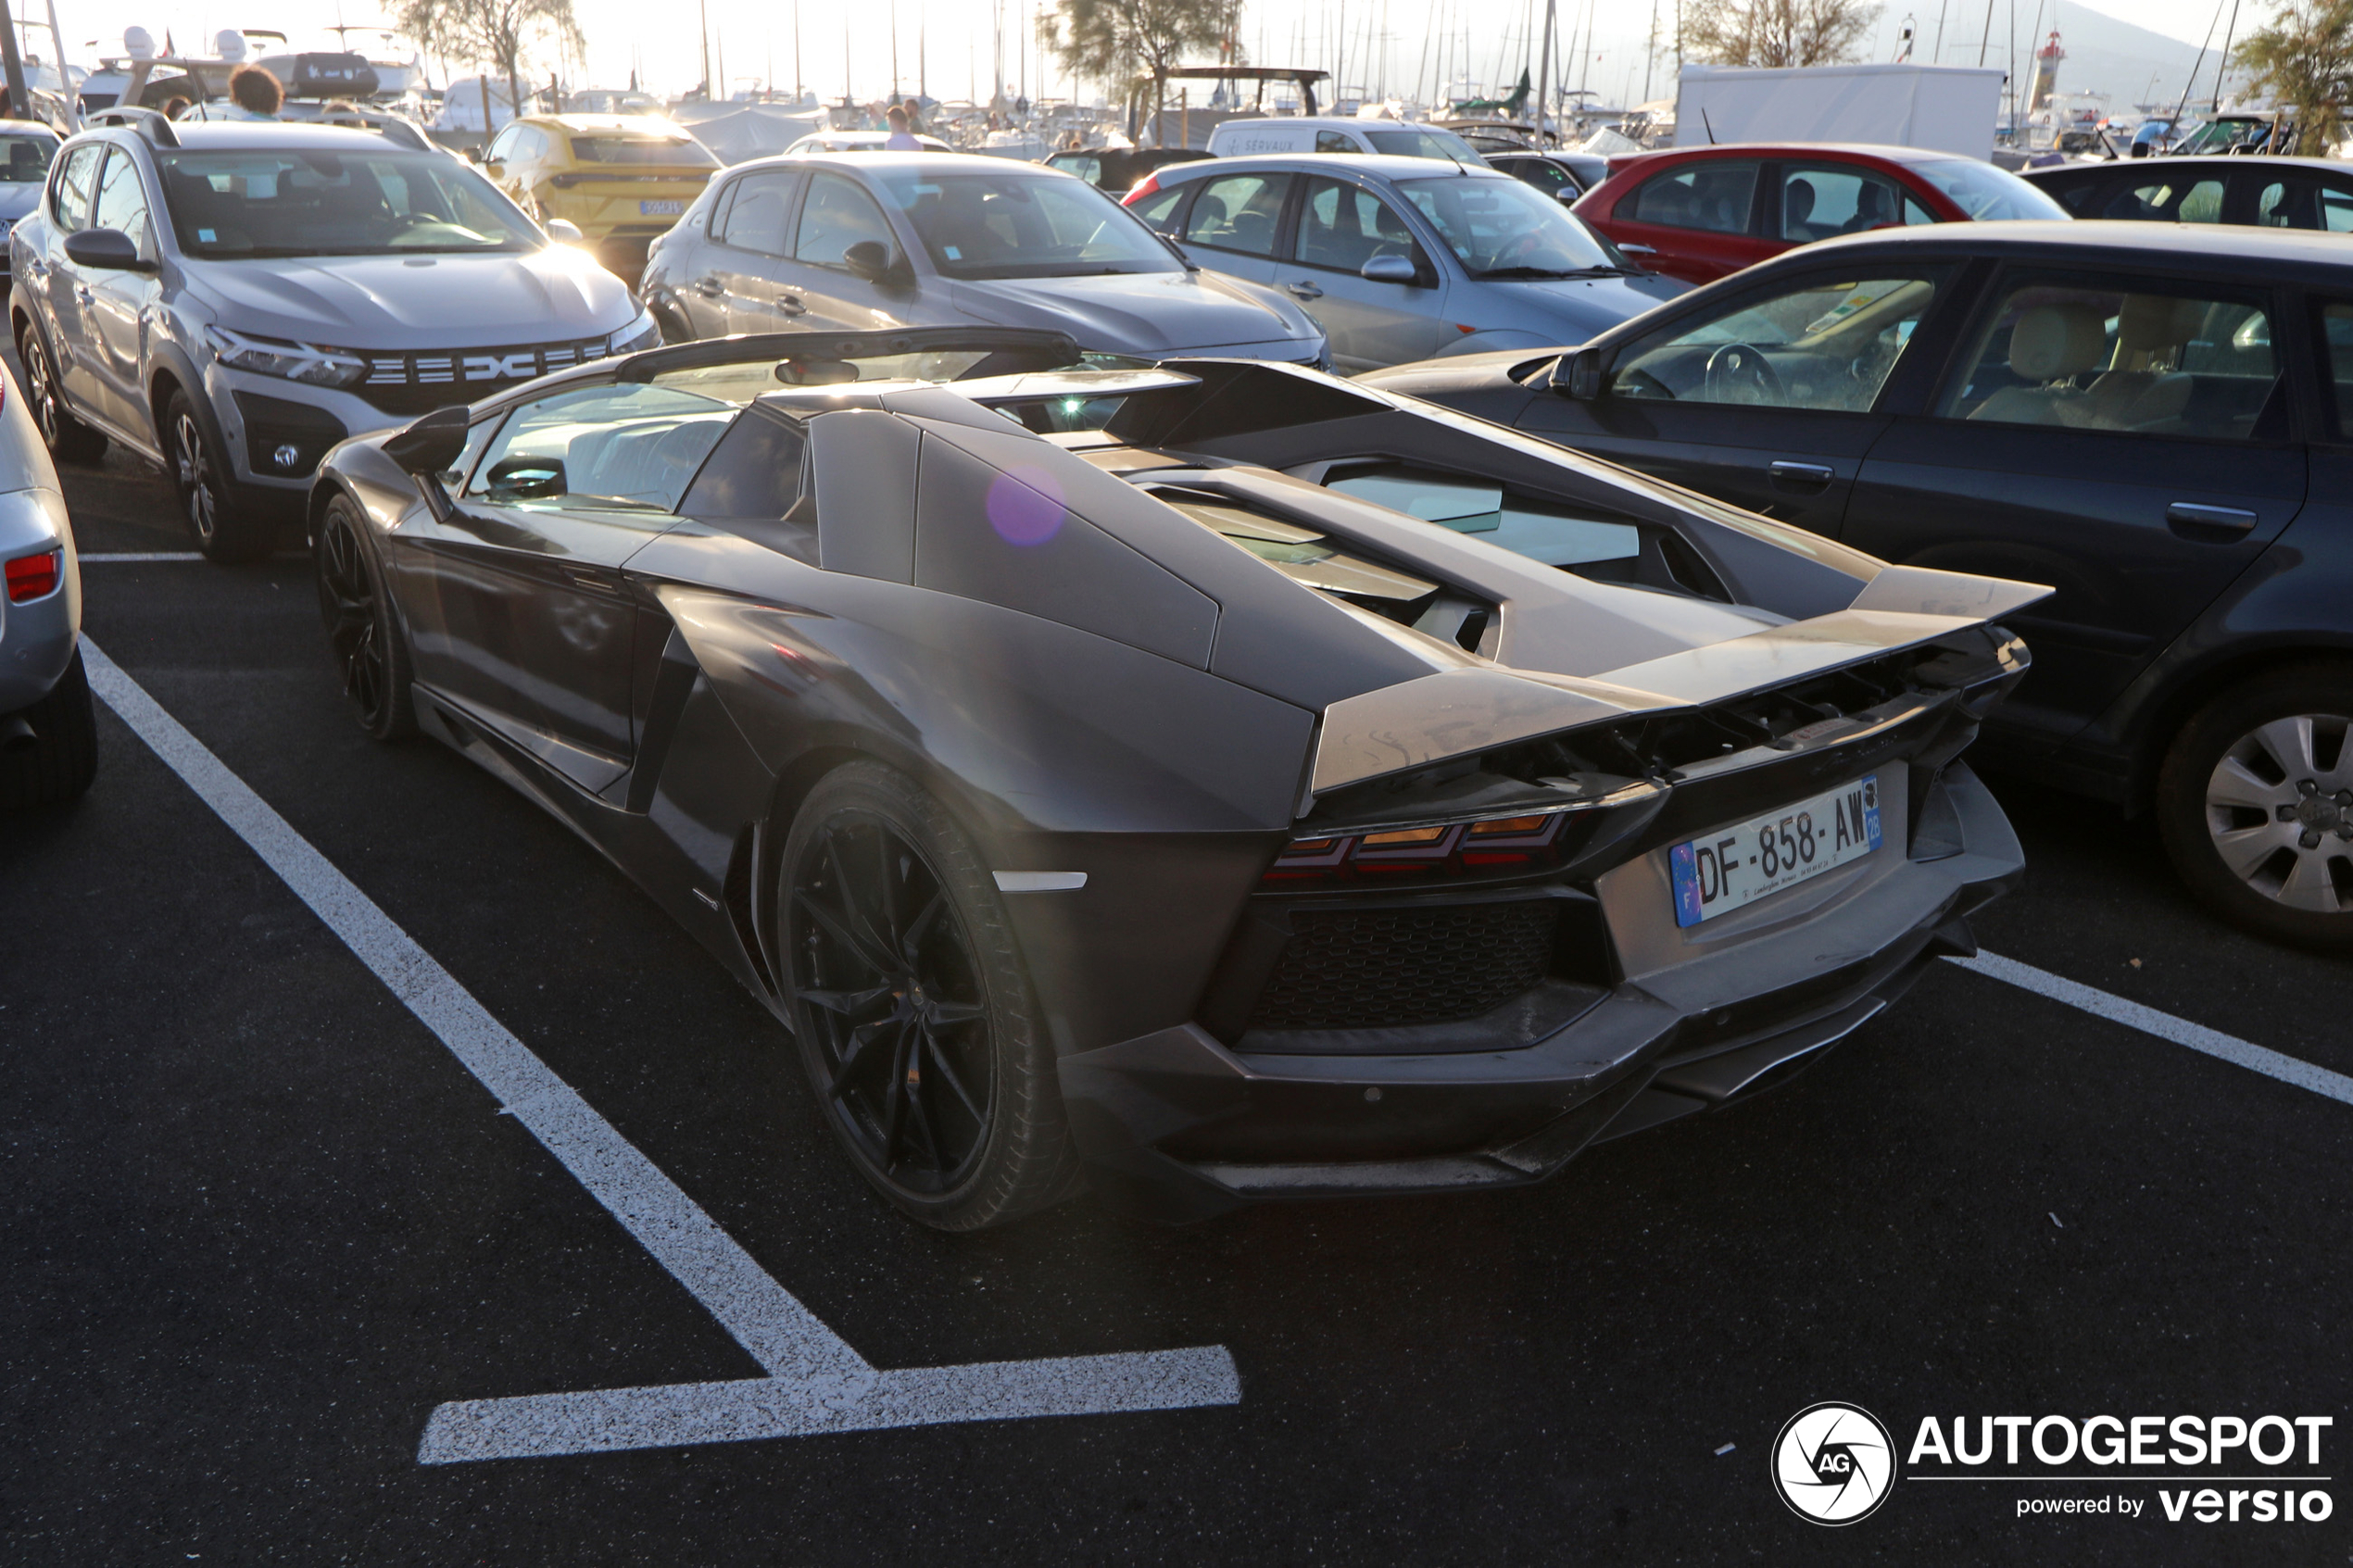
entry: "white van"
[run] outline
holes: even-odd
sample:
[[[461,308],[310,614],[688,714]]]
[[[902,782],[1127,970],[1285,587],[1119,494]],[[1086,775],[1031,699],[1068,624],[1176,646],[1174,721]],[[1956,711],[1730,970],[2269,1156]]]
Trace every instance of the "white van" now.
[[[1227,119],[1214,127],[1207,149],[1212,157],[1313,153],[1368,154],[1446,159],[1479,167],[1481,156],[1459,135],[1439,127],[1391,120],[1332,117],[1285,117]]]

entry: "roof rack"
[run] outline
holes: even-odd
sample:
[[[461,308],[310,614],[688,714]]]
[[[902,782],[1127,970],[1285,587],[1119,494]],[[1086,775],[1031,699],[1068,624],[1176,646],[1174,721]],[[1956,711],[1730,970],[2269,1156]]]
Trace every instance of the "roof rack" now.
[[[644,383],[664,373],[733,364],[787,359],[849,359],[931,352],[977,351],[990,353],[1033,351],[1052,361],[1042,370],[1079,365],[1083,351],[1067,332],[1034,329],[940,327],[846,333],[799,332],[739,335],[643,350],[623,360],[614,378],[623,383]]]
[[[97,111],[87,118],[89,124],[96,126],[118,126],[136,130],[155,145],[164,147],[179,147],[181,144],[170,118],[156,108],[130,106],[114,106]]]

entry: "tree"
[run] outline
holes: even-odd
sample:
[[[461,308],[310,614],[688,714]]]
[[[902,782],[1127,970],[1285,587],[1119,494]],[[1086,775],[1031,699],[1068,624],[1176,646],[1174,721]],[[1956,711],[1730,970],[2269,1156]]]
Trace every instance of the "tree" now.
[[[1235,8],[1230,0],[1059,0],[1058,14],[1046,19],[1047,39],[1068,71],[1083,79],[1125,88],[1131,104],[1142,90],[1151,92],[1156,134],[1164,105],[1165,75],[1188,52],[1227,44]]]
[[[521,61],[527,47],[558,39],[584,51],[585,39],[573,13],[573,0],[396,0],[395,26],[428,51],[444,57],[490,62],[508,79],[513,113],[522,114]],[[484,93],[485,132],[491,130],[488,94]]]
[[[1838,63],[1857,58],[1877,19],[1881,6],[1862,0],[1693,0],[1684,7],[1680,47],[1687,56],[1720,66],[1790,68]]]
[[[2233,53],[2235,63],[2249,74],[2248,93],[2266,94],[2292,115],[2295,144],[2279,150],[2316,157],[2326,157],[2340,136],[2348,102],[2353,102],[2353,0],[2287,0],[2268,26],[2250,33]]]

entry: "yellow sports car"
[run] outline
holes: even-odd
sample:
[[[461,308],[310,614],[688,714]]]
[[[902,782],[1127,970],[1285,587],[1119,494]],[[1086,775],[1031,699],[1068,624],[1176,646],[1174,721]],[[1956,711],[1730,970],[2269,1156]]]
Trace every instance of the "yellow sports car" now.
[[[673,224],[720,166],[718,159],[683,128],[665,119],[649,116],[530,115],[502,128],[482,157],[486,171],[501,189],[539,220],[565,220],[577,226],[608,267],[632,282],[642,270],[649,242]]]

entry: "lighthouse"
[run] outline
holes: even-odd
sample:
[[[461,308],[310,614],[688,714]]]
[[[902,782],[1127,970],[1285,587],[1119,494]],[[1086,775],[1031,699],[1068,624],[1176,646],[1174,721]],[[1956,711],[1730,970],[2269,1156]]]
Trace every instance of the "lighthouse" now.
[[[2054,93],[2058,66],[2066,56],[2056,27],[2048,35],[2047,43],[2035,54],[2030,82],[2028,111],[2030,115],[2045,107]]]

